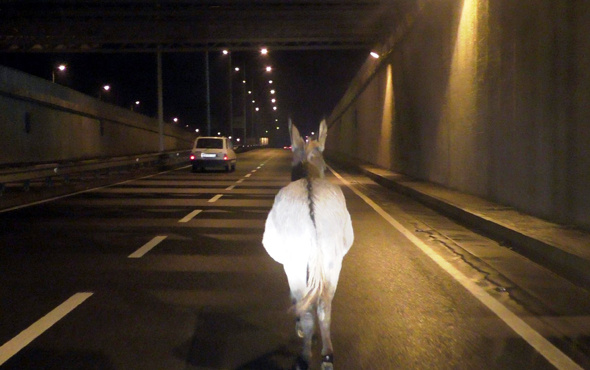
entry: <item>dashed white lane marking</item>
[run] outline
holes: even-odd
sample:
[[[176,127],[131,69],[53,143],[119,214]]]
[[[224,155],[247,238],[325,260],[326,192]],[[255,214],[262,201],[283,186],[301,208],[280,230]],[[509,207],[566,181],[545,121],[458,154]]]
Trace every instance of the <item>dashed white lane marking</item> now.
[[[250,172],[253,173],[254,173],[258,170],[256,169],[255,169]]]
[[[203,211],[199,209],[198,209],[191,212],[187,215],[178,221],[180,223],[185,223],[190,221],[191,220],[201,212]]]
[[[232,185],[228,187],[224,190],[226,190],[229,191],[235,189],[233,188],[237,185]]]
[[[136,251],[127,257],[130,258],[140,258],[156,246],[165,239],[168,237],[166,236],[161,235],[155,237]]]
[[[1,365],[26,346],[48,329],[64,317],[91,296],[94,294],[91,292],[82,292],[75,294],[43,317],[34,323],[15,337],[0,347],[0,365]]]
[[[224,195],[222,194],[218,194],[216,195],[207,201],[210,203],[216,202],[218,200]]]
[[[239,179],[236,183],[238,184],[243,182],[245,180],[243,179]]]
[[[253,174],[250,173],[248,174],[247,174],[243,177],[247,178],[251,176]]]
[[[349,182],[328,166],[331,172],[350,189],[373,209],[391,225],[395,228],[429,257],[448,273],[484,305],[498,316],[503,321],[534,348],[552,364],[559,369],[582,369],[582,368],[519,317],[491,296],[482,288],[468,278],[439,255],[367,196],[363,193],[352,186]]]

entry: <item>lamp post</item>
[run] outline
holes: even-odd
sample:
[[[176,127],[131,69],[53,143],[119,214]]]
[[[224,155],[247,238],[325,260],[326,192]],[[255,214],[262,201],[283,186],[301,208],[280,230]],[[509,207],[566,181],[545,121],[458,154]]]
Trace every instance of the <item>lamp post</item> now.
[[[56,69],[60,72],[64,72],[66,70],[66,66],[65,64],[61,64],[56,67],[57,68],[52,69],[52,82],[55,83],[56,73],[55,75]]]
[[[211,134],[211,118],[210,95],[210,84],[209,61],[209,52],[207,49],[205,53],[206,85],[206,94],[207,126],[207,135],[210,136]]]
[[[102,86],[99,92],[99,100],[102,100],[103,92],[106,93],[110,92],[111,86],[107,84]]]
[[[229,136],[233,136],[233,95],[232,82],[233,78],[232,69],[232,57],[231,52],[227,50],[223,50],[223,54],[228,56],[228,88],[229,94],[228,92],[229,106]]]

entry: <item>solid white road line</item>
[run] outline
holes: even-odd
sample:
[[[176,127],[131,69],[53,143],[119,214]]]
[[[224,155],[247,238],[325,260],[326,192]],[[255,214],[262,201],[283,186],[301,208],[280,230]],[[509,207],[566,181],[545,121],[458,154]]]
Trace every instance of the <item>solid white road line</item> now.
[[[74,295],[43,317],[6,343],[0,348],[0,365],[1,365],[26,346],[48,329],[64,317],[91,296],[94,294],[91,292],[82,292],[74,294]]]
[[[222,194],[218,194],[216,195],[207,201],[210,203],[216,202],[218,200],[224,195]]]
[[[140,258],[148,252],[165,239],[168,237],[166,236],[161,236],[161,235],[155,237],[136,251],[127,257],[130,258]]]
[[[412,233],[363,193],[352,186],[349,182],[328,166],[330,170],[335,176],[386,220],[391,225],[404,235],[408,239],[449,274],[482,303],[486,306],[552,364],[558,369],[582,369],[579,365],[556,347],[519,317],[491,296],[482,288],[468,278],[439,255],[426,244]]]
[[[180,223],[185,223],[191,220],[201,212],[203,211],[199,209],[193,211],[178,221]]]
[[[0,210],[0,213],[2,213],[20,209],[25,208],[58,200],[75,196],[75,195],[87,193],[95,191],[101,189],[112,187],[123,184],[139,180],[154,177],[166,173],[190,167],[191,166],[186,166],[182,167],[153,174],[116,183],[103,186],[96,187],[72,193],[49,198],[37,201],[4,209]]]

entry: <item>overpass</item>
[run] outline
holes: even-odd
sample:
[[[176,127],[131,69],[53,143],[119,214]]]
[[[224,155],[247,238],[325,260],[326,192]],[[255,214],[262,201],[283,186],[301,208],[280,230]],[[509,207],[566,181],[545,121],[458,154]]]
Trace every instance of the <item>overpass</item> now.
[[[329,154],[366,162],[419,179],[478,196],[538,217],[586,229],[590,228],[589,152],[590,133],[587,128],[590,94],[587,66],[589,58],[588,23],[589,6],[583,2],[559,1],[522,2],[479,0],[428,1],[378,0],[282,1],[261,2],[225,1],[122,1],[45,2],[25,1],[4,3],[0,15],[0,50],[4,52],[106,52],[216,50],[227,47],[247,49],[257,47],[263,43],[271,47],[289,49],[315,49],[371,47],[381,56],[377,59],[368,58],[330,118]],[[16,118],[26,123],[27,116],[23,113]],[[14,119],[3,117],[2,126]]]

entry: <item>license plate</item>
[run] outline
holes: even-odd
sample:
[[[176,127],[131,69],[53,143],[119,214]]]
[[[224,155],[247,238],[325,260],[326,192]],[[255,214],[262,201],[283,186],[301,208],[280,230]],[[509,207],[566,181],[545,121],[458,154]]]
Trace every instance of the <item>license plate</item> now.
[[[203,158],[215,158],[216,156],[216,154],[206,153],[202,153],[201,156]]]

